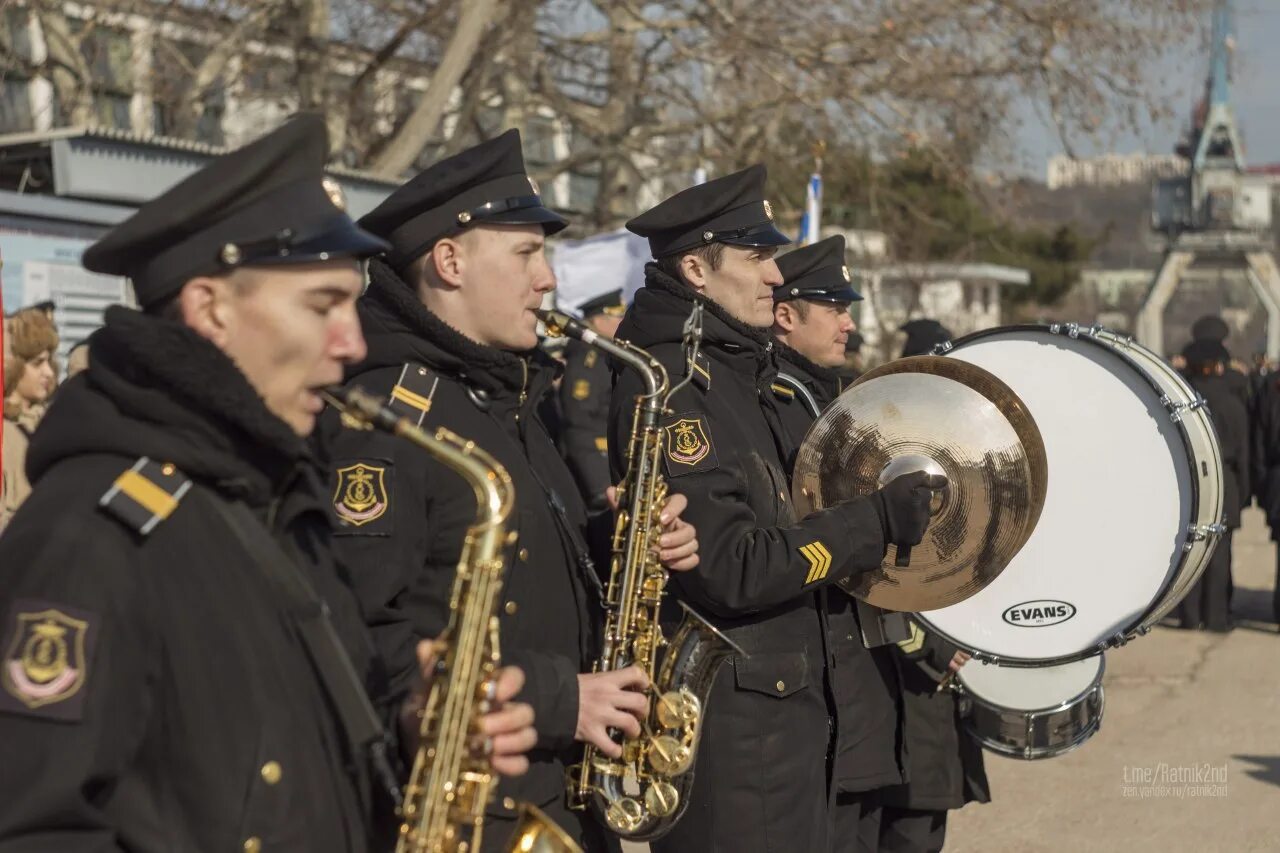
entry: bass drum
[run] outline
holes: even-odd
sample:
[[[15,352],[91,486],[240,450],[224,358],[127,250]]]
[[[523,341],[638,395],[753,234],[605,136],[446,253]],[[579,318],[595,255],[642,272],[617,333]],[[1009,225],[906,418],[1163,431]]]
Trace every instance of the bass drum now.
[[[1043,668],[1014,668],[971,662],[962,667],[956,677],[955,691],[960,695],[959,709],[963,727],[985,748],[1008,757],[1030,760],[1059,756],[1077,748],[1099,730],[1104,708],[1103,674],[1105,666],[1102,654],[1079,661]]]
[[[973,363],[1003,380],[1027,406],[1042,436],[1048,464],[1048,489],[1039,521],[1023,548],[994,582],[963,602],[919,614],[926,627],[979,658],[1007,666],[1044,666],[1082,660],[1145,633],[1179,602],[1200,576],[1222,531],[1222,462],[1217,436],[1202,400],[1175,371],[1145,347],[1101,329],[1054,325],[1005,327],[960,338],[943,354]]]

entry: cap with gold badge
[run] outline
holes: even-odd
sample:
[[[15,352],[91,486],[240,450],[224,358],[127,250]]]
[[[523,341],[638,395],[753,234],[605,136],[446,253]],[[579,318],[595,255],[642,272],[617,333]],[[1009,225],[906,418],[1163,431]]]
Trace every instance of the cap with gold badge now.
[[[364,258],[387,250],[386,242],[363,230],[349,217],[340,186],[323,172],[328,150],[324,119],[313,112],[295,116],[278,129],[241,148],[218,157],[153,200],[85,250],[82,261],[87,270],[131,278],[139,303],[146,308],[175,294],[194,276],[224,274],[239,267],[306,263],[343,258]]]
[[[836,235],[797,249],[779,257],[776,262],[785,282],[780,286],[773,289],[774,303],[797,299],[845,304],[862,300],[862,296],[852,287],[852,275],[846,263],[845,238],[841,235]]]
[[[765,165],[757,164],[740,171],[687,188],[626,223],[627,230],[648,239],[652,257],[661,258],[715,243],[752,247],[783,246],[792,241],[775,227],[773,207],[764,195],[767,176]]]

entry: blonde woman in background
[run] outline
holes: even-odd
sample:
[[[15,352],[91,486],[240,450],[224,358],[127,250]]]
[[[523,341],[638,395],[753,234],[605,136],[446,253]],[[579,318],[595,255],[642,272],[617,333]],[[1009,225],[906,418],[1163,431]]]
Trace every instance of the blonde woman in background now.
[[[5,344],[3,422],[3,460],[0,487],[0,530],[4,527],[31,490],[24,471],[27,445],[56,383],[54,357],[58,344],[56,327],[46,311],[35,307],[19,311],[5,319]]]

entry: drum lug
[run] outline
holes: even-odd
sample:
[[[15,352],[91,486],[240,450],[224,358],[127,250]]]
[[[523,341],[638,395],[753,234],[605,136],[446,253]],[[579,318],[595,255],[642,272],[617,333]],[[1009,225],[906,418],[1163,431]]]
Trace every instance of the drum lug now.
[[[1185,413],[1192,412],[1197,410],[1207,405],[1207,401],[1201,396],[1197,395],[1196,399],[1190,402],[1176,402],[1166,395],[1161,397],[1161,402],[1170,414],[1171,420],[1175,423],[1181,423]]]
[[[935,356],[941,356],[951,351],[955,347],[951,341],[944,341],[934,345],[930,353]]]
[[[1205,525],[1189,525],[1188,530],[1188,540],[1184,546],[1184,550],[1189,550],[1195,544],[1206,540],[1211,536],[1217,537],[1224,535],[1227,531],[1227,526],[1221,522]]]
[[[1108,649],[1118,648],[1127,644],[1130,638],[1122,633],[1117,633],[1110,638],[1107,642],[1098,646],[1099,653],[1103,653]]]
[[[1073,339],[1077,339],[1082,334],[1088,337],[1097,337],[1099,333],[1106,330],[1101,324],[1095,324],[1088,326],[1082,328],[1080,324],[1073,322],[1067,323],[1058,323],[1050,324],[1049,331],[1053,334],[1064,334]]]

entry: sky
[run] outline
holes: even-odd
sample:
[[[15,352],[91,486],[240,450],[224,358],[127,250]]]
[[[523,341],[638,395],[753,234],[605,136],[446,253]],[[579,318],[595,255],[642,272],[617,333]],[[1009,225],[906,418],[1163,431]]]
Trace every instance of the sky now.
[[[1280,0],[1236,0],[1237,38],[1232,95],[1236,118],[1241,127],[1249,166],[1280,163],[1280,49]],[[1081,139],[1072,139],[1077,155],[1086,156],[1113,151],[1117,153],[1170,153],[1189,121],[1190,109],[1202,93],[1209,62],[1206,45],[1188,44],[1177,62],[1159,71],[1169,89],[1186,93],[1174,101],[1174,115],[1171,119],[1145,127],[1137,132],[1109,129],[1097,145]],[[1018,137],[1020,170],[1043,181],[1049,156],[1064,153],[1061,141],[1030,106]]]

